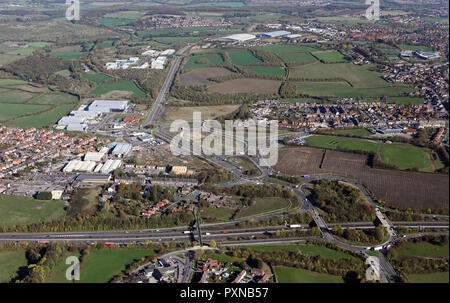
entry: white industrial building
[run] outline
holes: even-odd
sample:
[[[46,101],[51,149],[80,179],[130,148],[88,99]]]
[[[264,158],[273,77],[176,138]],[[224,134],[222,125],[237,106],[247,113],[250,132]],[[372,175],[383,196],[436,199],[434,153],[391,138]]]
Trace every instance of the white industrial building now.
[[[160,52],[156,50],[148,50],[144,52],[140,55],[145,56],[155,57],[157,56],[161,53]]]
[[[117,112],[121,112],[125,111],[128,107],[128,101],[122,100],[96,100],[90,104],[87,108],[88,112],[89,111],[104,113]]]
[[[114,148],[112,152],[115,156],[121,156],[126,155],[130,153],[132,148],[132,145],[127,143],[117,143]]]
[[[152,69],[156,69],[160,70],[164,69],[164,67],[167,61],[167,57],[161,56],[155,59],[152,59],[151,68]]]
[[[169,56],[175,54],[175,50],[173,49],[168,49],[164,51],[160,54],[163,56]]]
[[[252,34],[235,34],[227,36],[218,39],[220,40],[218,41],[222,41],[239,42],[243,42],[257,38],[256,37],[256,36]]]
[[[82,124],[86,121],[86,118],[73,116],[65,116],[58,121],[58,125],[69,126],[67,125]]]
[[[139,59],[138,57],[130,57],[130,58],[122,60],[117,60],[114,62],[107,62],[105,65],[105,66],[107,70],[122,69],[126,69],[131,65],[136,64]]]
[[[122,165],[122,161],[120,160],[108,160],[102,165],[100,164],[96,166],[94,172],[99,172],[103,174],[108,174],[112,172],[116,169],[121,167]]]
[[[63,172],[71,172],[75,171],[86,172],[92,172],[96,165],[96,163],[92,161],[86,161],[76,160],[72,160],[64,167]]]
[[[273,32],[261,33],[263,34],[258,34],[257,37],[264,38],[274,38],[283,37],[291,34],[291,32],[285,31],[271,31]]]
[[[88,126],[87,124],[70,124],[65,127],[65,129],[68,131],[87,131],[85,130],[89,127]]]
[[[91,161],[98,162],[102,160],[105,155],[105,153],[99,152],[87,152],[84,157],[84,160],[87,161]]]

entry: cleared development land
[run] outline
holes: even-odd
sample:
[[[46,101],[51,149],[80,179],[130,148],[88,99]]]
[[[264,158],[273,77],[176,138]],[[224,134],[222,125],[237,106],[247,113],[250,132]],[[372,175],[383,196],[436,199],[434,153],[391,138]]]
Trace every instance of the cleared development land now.
[[[277,282],[282,283],[344,283],[342,277],[335,276],[327,274],[322,274],[308,271],[299,269],[286,267],[282,266],[278,266],[274,268],[277,279]]]
[[[115,91],[121,91],[128,92],[130,93],[130,97],[140,98],[144,98],[146,95],[143,91],[138,88],[132,81],[127,80],[125,81],[121,81],[101,84],[92,91],[89,93],[92,95],[102,95]]]
[[[383,201],[388,205],[404,208],[423,209],[429,208],[434,209],[448,208],[449,202],[449,180],[448,175],[383,169],[375,169],[367,166],[367,156],[356,154],[331,150],[327,150],[325,157],[323,149],[307,147],[286,147],[280,149],[278,163],[274,168],[277,171],[291,175],[319,174],[330,175],[336,175],[354,179],[366,186],[375,196],[379,200]]]
[[[181,75],[180,78],[180,84],[186,86],[199,86],[206,85],[215,84],[215,82],[208,80],[216,77],[228,76],[234,74],[227,69],[223,68],[215,67],[210,67],[208,68],[204,68],[196,69]]]
[[[225,93],[251,93],[268,94],[272,94],[277,93],[281,83],[280,81],[269,80],[259,79],[235,79],[212,85],[209,89],[210,92]]]

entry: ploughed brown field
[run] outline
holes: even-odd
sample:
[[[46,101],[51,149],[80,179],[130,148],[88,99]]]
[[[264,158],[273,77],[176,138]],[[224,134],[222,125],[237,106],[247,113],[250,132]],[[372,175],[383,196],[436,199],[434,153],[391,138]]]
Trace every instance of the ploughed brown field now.
[[[368,188],[374,194],[376,198],[385,201],[387,205],[403,208],[424,209],[440,209],[449,207],[449,176],[440,174],[423,173],[393,170],[381,169],[373,169],[366,165],[367,156],[330,150],[327,150],[321,169],[320,165],[324,151],[325,150],[307,147],[284,147],[280,149],[278,163],[274,168],[277,171],[291,175],[320,174],[332,174],[355,179]]]
[[[231,93],[249,93],[268,94],[272,94],[278,92],[281,82],[279,81],[260,79],[235,79],[212,85],[209,89],[210,92],[214,92],[226,94]]]
[[[214,67],[210,67],[208,68],[203,68],[194,70],[184,74],[180,76],[180,83],[185,86],[198,86],[214,84],[214,82],[207,79],[218,77],[227,76],[233,74],[232,72],[224,68]]]

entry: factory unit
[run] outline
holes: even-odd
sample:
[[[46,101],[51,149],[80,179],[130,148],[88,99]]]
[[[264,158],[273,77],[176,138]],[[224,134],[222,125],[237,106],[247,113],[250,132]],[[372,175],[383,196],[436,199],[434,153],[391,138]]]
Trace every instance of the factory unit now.
[[[88,172],[92,172],[95,167],[95,162],[91,161],[72,160],[64,167],[63,172],[70,172],[68,173],[75,171]]]
[[[289,35],[291,34],[291,32],[285,31],[271,31],[273,32],[262,33],[257,35],[257,37],[262,38],[277,38]]]
[[[243,42],[257,38],[255,37],[257,36],[250,34],[234,34],[232,35],[227,36],[220,38],[219,37],[219,41],[228,42]]]
[[[116,169],[121,167],[122,165],[122,161],[120,160],[107,160],[100,168],[99,166],[100,164],[96,166],[94,172],[99,172],[103,174],[108,174],[112,172]]]
[[[112,152],[113,155],[120,157],[126,155],[130,153],[132,148],[132,145],[127,143],[116,143]]]
[[[86,161],[89,161],[100,162],[103,158],[105,155],[105,153],[97,152],[87,152],[84,157],[85,162]]]
[[[104,113],[117,112],[121,112],[125,111],[128,107],[128,101],[122,100],[96,100],[90,104],[87,109],[89,111]]]
[[[167,62],[167,57],[163,56],[161,56],[155,59],[153,59],[152,58],[151,69],[157,69],[162,70]]]

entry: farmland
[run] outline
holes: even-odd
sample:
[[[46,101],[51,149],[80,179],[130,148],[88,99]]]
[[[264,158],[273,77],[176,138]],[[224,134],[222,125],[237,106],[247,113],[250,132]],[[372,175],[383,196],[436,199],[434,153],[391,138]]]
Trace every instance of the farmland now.
[[[130,97],[139,98],[144,98],[146,95],[143,91],[138,88],[132,81],[118,81],[120,82],[105,83],[100,85],[90,92],[91,95],[103,95],[113,91],[124,91],[129,92],[131,93]]]
[[[264,66],[247,66],[246,69],[255,73],[260,74],[270,75],[279,76],[285,76],[285,71],[284,69],[280,67]]]
[[[20,118],[13,120],[7,122],[6,124],[10,126],[26,128],[31,127],[35,127],[39,128],[53,124],[58,121],[61,117],[65,115],[73,109],[73,105],[61,105],[45,112],[34,115],[27,117]]]
[[[237,51],[232,51],[228,52],[232,62],[232,64],[239,65],[246,65],[258,63],[261,63],[261,60],[260,60],[253,55],[249,50],[239,50]]]
[[[408,275],[408,282],[411,283],[449,283],[449,272],[436,272],[438,273],[420,274],[412,274]]]
[[[233,73],[225,68],[213,67],[209,67],[207,68],[195,69],[180,76],[180,84],[187,86],[194,86],[214,84],[215,82],[209,80],[209,79],[217,77],[232,75]]]
[[[279,45],[275,44],[273,45],[258,47],[257,49],[273,52],[277,54],[288,53],[305,53],[313,51],[317,51],[317,48],[314,47],[314,45],[308,44],[292,44],[288,45],[278,44]]]
[[[89,72],[84,75],[83,74],[83,79],[84,78],[91,81],[96,83],[99,84],[109,79],[110,79],[110,77],[106,75],[98,73]]]
[[[390,165],[398,167],[400,169],[409,169],[413,168],[425,171],[433,171],[432,166],[425,150],[411,145],[403,144],[396,144],[388,145],[374,141],[354,138],[319,136],[311,136],[305,139],[305,142],[310,146],[329,149],[335,149],[353,151],[360,151],[378,153],[381,157],[382,161]]]
[[[188,61],[186,63],[183,68],[186,72],[187,71],[194,69],[208,67],[214,66],[223,63],[223,60],[220,54],[204,54],[200,55],[194,56],[189,57]]]
[[[418,243],[412,243],[410,242],[406,244],[398,250],[398,256],[403,257],[403,256],[408,257],[408,256],[417,257],[449,257],[449,244],[442,246],[433,244],[428,242],[423,241]]]
[[[120,273],[124,269],[126,265],[132,263],[133,260],[148,256],[155,255],[154,251],[146,249],[108,249],[104,249],[94,250],[90,252],[82,266],[82,270],[80,276],[80,282],[85,283],[105,283],[115,275]]]
[[[282,60],[287,63],[303,63],[301,64],[317,61],[317,59],[308,52],[309,53],[282,53],[279,55]]]
[[[325,150],[307,147],[290,147],[280,149],[278,163],[274,169],[283,173],[291,175],[318,174],[327,174],[343,176],[354,179],[368,188],[374,195],[378,199],[385,202],[388,205],[402,208],[425,209],[429,208],[434,209],[448,208],[449,198],[449,183],[448,176],[437,174],[410,172],[396,170],[380,169],[374,169],[367,166],[367,156],[331,150],[327,150],[321,167],[320,164]]]
[[[209,89],[210,92],[225,93],[250,93],[269,94],[273,94],[277,93],[281,83],[280,81],[269,80],[259,79],[245,79],[241,79],[231,80],[216,84],[212,85]]]
[[[286,267],[282,266],[278,266],[274,268],[278,283],[343,283],[343,279],[340,277],[327,274],[321,274],[307,271],[299,269]]]
[[[61,201],[45,201],[35,200],[23,197],[6,195],[0,194],[0,221],[1,226],[25,225],[42,221],[52,221],[50,220],[63,217],[65,213],[64,208],[64,203]]]
[[[165,120],[172,121],[180,119],[188,121],[192,120],[194,112],[201,112],[202,116],[202,119],[206,120],[216,118],[233,112],[239,108],[239,105],[221,105],[217,106],[208,106],[186,107],[169,107],[167,111],[165,116]]]
[[[342,53],[341,53],[337,51],[323,51],[319,52],[314,52],[311,54],[319,60],[326,63],[338,63],[345,62],[347,61]]]

